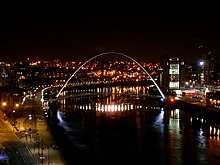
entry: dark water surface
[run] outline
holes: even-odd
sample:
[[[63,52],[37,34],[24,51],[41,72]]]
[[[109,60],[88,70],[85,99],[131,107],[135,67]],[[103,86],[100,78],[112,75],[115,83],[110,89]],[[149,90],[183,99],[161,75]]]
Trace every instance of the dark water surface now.
[[[94,104],[80,104],[64,115],[60,112],[60,120],[56,131],[59,132],[56,136],[59,141],[60,145],[67,160],[68,164],[77,164],[81,165],[86,164],[129,164],[133,163],[138,164],[220,164],[220,150],[219,129],[220,125],[191,115],[182,110],[176,109],[165,109],[158,106],[152,107],[148,107],[142,102],[129,102],[128,104],[116,102],[98,102]]]

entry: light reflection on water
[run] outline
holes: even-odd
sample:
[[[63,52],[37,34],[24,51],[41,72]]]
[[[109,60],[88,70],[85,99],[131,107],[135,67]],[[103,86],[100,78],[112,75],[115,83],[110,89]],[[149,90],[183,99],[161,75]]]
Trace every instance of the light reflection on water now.
[[[64,126],[68,135],[73,143],[78,147],[79,151],[88,151],[92,157],[91,161],[97,162],[108,161],[112,162],[119,161],[128,162],[132,160],[139,162],[143,161],[150,162],[152,161],[156,164],[213,164],[220,163],[220,150],[219,131],[220,125],[191,115],[179,109],[164,109],[160,107],[150,107],[145,101],[123,102],[112,102],[107,99],[106,102],[102,100],[95,103],[87,102],[83,102],[74,100],[76,105],[71,112],[74,119],[66,121],[60,116],[60,125]],[[87,139],[82,139],[78,135],[80,131],[86,132]]]

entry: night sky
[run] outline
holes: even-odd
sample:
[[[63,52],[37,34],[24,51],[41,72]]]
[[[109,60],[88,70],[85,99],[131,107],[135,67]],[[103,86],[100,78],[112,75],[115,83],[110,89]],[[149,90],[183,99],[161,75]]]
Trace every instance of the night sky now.
[[[210,8],[152,8],[132,6],[125,6],[121,4],[101,4],[97,5],[87,5],[70,8],[17,8],[3,8],[0,12],[0,61],[12,62],[17,61],[22,61],[28,57],[32,60],[42,60],[59,59],[63,61],[84,61],[102,52],[115,51],[131,56],[137,61],[152,62],[160,62],[160,56],[165,55],[184,55],[186,62],[190,63],[198,61],[204,53],[212,52],[215,56],[219,56],[220,52],[220,27],[219,10]],[[199,48],[202,44],[203,48]]]

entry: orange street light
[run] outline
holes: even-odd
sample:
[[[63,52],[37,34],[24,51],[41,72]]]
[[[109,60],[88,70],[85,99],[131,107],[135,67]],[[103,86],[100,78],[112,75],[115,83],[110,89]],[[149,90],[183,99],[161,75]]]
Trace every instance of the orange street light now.
[[[2,106],[6,106],[7,104],[8,103],[4,102],[3,101]]]

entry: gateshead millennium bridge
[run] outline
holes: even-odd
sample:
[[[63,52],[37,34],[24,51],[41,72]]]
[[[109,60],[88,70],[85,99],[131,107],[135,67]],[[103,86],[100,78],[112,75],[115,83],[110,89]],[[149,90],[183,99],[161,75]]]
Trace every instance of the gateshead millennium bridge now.
[[[107,52],[103,53],[96,55],[85,62],[77,69],[76,70],[70,77],[63,86],[60,90],[56,96],[58,98],[63,90],[67,85],[69,82],[81,68],[94,59],[100,56],[106,56],[104,55],[114,54],[122,56],[127,58],[131,60],[137,64],[150,78],[151,80],[154,84],[158,90],[162,98],[166,98],[165,97],[163,93],[157,84],[151,76],[141,64],[136,61],[136,60],[129,56],[125,54],[117,52]]]

